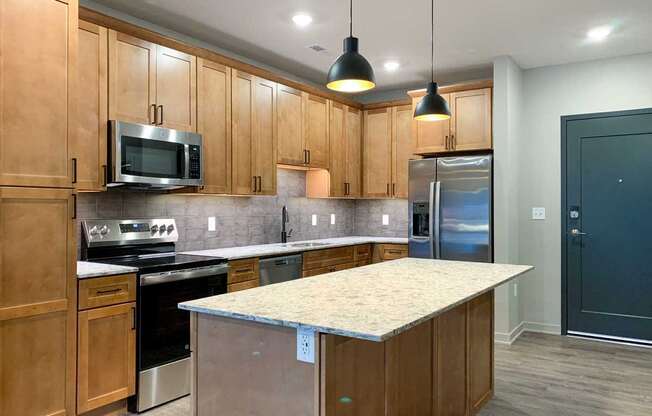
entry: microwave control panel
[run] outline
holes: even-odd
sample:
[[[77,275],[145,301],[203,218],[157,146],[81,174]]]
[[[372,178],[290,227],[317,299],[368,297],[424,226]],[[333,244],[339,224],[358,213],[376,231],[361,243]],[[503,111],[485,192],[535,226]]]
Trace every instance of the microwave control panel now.
[[[201,179],[201,153],[200,146],[194,145],[189,145],[189,179]]]

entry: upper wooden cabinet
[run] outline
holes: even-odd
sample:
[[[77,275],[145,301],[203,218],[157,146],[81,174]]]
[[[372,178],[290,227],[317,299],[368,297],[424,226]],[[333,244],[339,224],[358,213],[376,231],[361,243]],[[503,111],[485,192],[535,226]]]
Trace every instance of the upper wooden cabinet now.
[[[347,187],[346,196],[353,197],[361,197],[362,187],[361,177],[362,171],[362,111],[358,109],[350,107],[346,107],[345,126],[346,156],[346,176],[345,176]]]
[[[488,150],[492,148],[492,87],[445,93],[441,95],[448,101],[451,112],[451,120],[431,122],[413,121],[412,126],[412,132],[415,142],[414,153],[419,154],[431,154],[454,151],[483,150]],[[419,102],[424,92],[412,92],[412,109]]]
[[[232,142],[231,131],[231,68],[199,58],[198,62],[197,91],[198,98],[197,113],[197,132],[202,135],[203,165],[204,186],[200,187],[199,192],[214,194],[231,194],[231,146]]]
[[[329,100],[310,94],[304,94],[305,109],[304,118],[305,144],[307,155],[307,164],[311,167],[328,169],[329,165]]]
[[[191,55],[145,41],[113,30],[109,30],[109,118],[136,123],[149,124],[186,131],[196,131],[196,57]]]
[[[331,101],[329,134],[330,138],[330,188],[329,197],[360,197],[361,156],[361,112],[356,109]]]
[[[413,156],[414,147],[411,135],[413,116],[412,107],[409,105],[403,106],[393,107],[392,130],[392,181],[391,196],[398,198],[408,198],[408,177],[409,161]]]
[[[15,0],[3,0],[0,7],[0,185],[56,187],[72,187],[73,166],[71,147],[77,129],[76,120],[77,43],[78,33],[77,0],[62,1],[52,0],[31,1]]]
[[[108,86],[108,30],[100,26],[79,20],[79,55],[78,74],[79,84],[78,129],[72,150],[76,161],[76,178],[75,189],[82,191],[106,191],[107,167],[108,112],[107,104]]]
[[[303,93],[299,90],[278,84],[277,111],[278,137],[278,164],[298,165],[301,166],[307,164],[307,156],[304,142],[303,119]]]
[[[391,193],[392,171],[392,107],[364,111],[363,158],[363,196],[368,197],[390,197]]]
[[[276,110],[276,84],[271,82],[237,70],[232,70],[232,193],[242,195],[272,195],[276,193],[276,157],[277,135]]]

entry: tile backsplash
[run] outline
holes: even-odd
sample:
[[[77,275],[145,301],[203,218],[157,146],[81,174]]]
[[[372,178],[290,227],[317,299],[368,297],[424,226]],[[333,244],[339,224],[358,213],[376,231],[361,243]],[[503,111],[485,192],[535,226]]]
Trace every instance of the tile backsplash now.
[[[358,235],[403,237],[407,235],[407,202],[403,200],[359,200],[311,199],[305,198],[305,171],[278,169],[277,196],[240,197],[168,194],[121,189],[114,189],[101,193],[81,193],[78,198],[78,219],[151,218],[175,218],[179,234],[178,250],[183,251],[280,242],[281,222],[281,210],[284,204],[288,207],[290,221],[286,230],[293,230],[290,240],[294,241],[321,238]],[[208,217],[216,217],[216,231],[208,231]],[[389,214],[390,224],[382,227],[382,214]],[[313,226],[311,222],[313,213],[317,215],[317,225]],[[335,214],[335,224],[331,225],[331,214]]]

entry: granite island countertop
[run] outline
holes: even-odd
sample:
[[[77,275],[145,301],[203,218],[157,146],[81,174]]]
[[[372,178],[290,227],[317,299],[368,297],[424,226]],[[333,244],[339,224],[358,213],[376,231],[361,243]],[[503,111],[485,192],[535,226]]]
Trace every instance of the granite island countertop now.
[[[404,258],[395,260],[247,290],[181,303],[179,308],[194,312],[288,327],[307,327],[319,332],[375,341],[383,341],[491,290],[532,269],[532,266],[462,262],[427,259]]]

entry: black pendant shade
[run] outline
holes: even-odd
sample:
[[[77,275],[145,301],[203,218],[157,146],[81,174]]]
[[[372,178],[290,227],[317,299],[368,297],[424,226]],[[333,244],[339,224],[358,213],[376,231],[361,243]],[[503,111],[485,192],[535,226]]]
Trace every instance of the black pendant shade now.
[[[327,88],[342,92],[359,92],[368,90],[375,87],[375,78],[373,70],[370,64],[362,55],[358,53],[358,38],[350,36],[344,40],[344,52],[333,64],[330,68],[327,79]]]
[[[448,104],[442,96],[438,94],[438,85],[434,82],[430,82],[427,87],[427,93],[418,103],[415,108],[414,117],[416,120],[423,121],[436,121],[449,119],[451,115]]]

